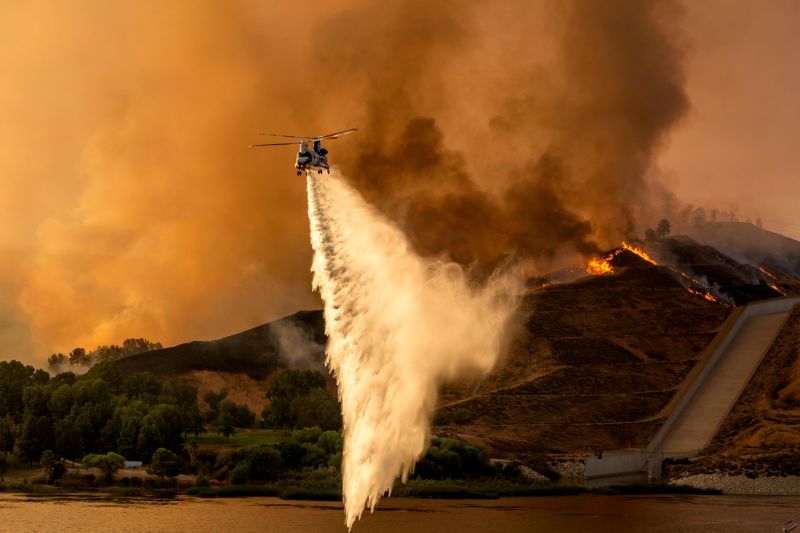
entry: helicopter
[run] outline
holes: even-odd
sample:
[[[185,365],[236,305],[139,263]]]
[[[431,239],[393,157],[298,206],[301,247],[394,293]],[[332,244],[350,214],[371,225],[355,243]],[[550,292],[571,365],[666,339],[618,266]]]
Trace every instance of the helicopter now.
[[[322,140],[327,139],[336,139],[340,136],[357,131],[357,127],[320,136],[301,136],[270,133],[259,133],[259,135],[297,139],[295,141],[275,143],[255,144],[248,146],[251,148],[256,147],[279,146],[291,145],[298,144],[299,148],[296,158],[295,166],[297,175],[301,175],[303,171],[312,172],[315,167],[320,175],[325,170],[330,175],[330,168],[327,157],[328,150],[322,147]],[[312,143],[312,147],[309,151],[309,143]]]

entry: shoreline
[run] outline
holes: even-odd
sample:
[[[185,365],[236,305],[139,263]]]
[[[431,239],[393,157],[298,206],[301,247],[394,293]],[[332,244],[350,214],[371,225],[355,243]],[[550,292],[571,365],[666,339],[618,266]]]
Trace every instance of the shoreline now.
[[[696,474],[668,480],[668,484],[676,486],[683,486],[701,489],[715,489],[729,495],[753,495],[776,496],[800,496],[800,476],[770,476],[751,478],[741,474],[736,475],[722,474]]]

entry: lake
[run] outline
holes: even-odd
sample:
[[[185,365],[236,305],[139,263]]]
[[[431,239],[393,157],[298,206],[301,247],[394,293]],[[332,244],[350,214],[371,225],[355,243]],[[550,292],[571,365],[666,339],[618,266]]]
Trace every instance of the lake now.
[[[800,517],[800,497],[706,496],[614,496],[583,495],[562,497],[506,498],[498,500],[421,500],[400,498],[383,500],[373,515],[367,514],[352,528],[355,533],[408,531],[415,533],[469,532],[502,533],[515,531],[619,533],[630,532],[778,532],[786,520]],[[294,502],[271,498],[201,499],[182,497],[171,500],[152,500],[133,498],[114,499],[97,495],[34,496],[0,493],[0,531],[61,531],[292,532],[344,532],[341,504],[330,502]]]

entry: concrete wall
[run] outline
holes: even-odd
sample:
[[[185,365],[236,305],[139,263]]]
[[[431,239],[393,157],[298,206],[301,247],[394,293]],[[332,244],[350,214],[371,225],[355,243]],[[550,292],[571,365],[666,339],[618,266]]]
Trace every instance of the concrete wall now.
[[[778,298],[751,303],[743,308],[736,308],[709,347],[710,353],[704,360],[704,364],[689,377],[690,381],[676,396],[671,403],[671,411],[665,422],[645,450],[627,450],[604,452],[601,457],[593,456],[585,458],[585,476],[587,480],[602,478],[622,477],[639,472],[646,472],[650,480],[660,477],[661,463],[666,457],[659,450],[661,443],[683,411],[710,374],[736,335],[747,320],[754,316],[784,312],[789,312],[796,304],[800,303],[800,296],[792,298]],[[691,450],[680,454],[681,457],[696,455],[700,450]]]
[[[753,316],[785,312],[789,312],[796,304],[800,303],[800,297],[792,297],[790,298],[777,298],[756,302],[749,304],[736,316],[733,324],[723,328],[719,334],[722,338],[713,340],[715,345],[712,353],[701,370],[696,374],[694,379],[689,385],[685,387],[678,400],[673,406],[672,410],[665,422],[651,441],[646,449],[649,453],[658,451],[664,439],[700,387],[702,386],[743,325]],[[700,451],[696,449],[695,454]],[[684,455],[692,455],[688,453]]]

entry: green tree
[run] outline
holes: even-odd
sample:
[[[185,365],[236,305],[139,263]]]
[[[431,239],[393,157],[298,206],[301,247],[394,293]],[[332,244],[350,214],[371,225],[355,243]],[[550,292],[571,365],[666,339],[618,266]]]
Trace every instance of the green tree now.
[[[325,429],[336,429],[339,425],[339,409],[335,399],[326,391],[326,376],[319,372],[308,370],[288,369],[279,372],[270,384],[267,394],[270,403],[264,410],[262,414],[266,427],[298,427],[319,425]]]
[[[333,455],[342,451],[343,447],[342,436],[339,431],[324,431],[319,437],[316,444],[321,447],[328,455]]]
[[[145,460],[153,454],[161,445],[162,437],[158,427],[153,421],[147,420],[141,427],[137,439],[137,454],[140,459]]]
[[[9,470],[11,466],[11,462],[7,453],[0,451],[0,482],[4,482],[4,477],[5,473]]]
[[[164,448],[158,448],[154,453],[151,460],[150,469],[155,474],[160,476],[162,484],[163,485],[165,476],[170,477],[174,477],[178,475],[179,471],[179,463],[177,455],[173,452]]]
[[[162,349],[163,347],[159,342],[152,342],[143,338],[128,338],[123,341],[121,349],[123,357],[140,353]]]
[[[42,469],[42,478],[44,483],[48,484],[52,483],[53,479],[53,469],[56,463],[56,458],[52,450],[45,450],[39,460],[39,464]]]
[[[192,433],[197,435],[203,432],[203,421],[197,403],[198,391],[196,387],[184,379],[174,379],[165,383],[162,388],[161,396],[159,400],[160,403],[167,403],[176,405],[180,411],[183,419],[183,426],[185,434]]]
[[[91,367],[84,377],[86,379],[102,379],[112,391],[118,391],[121,386],[123,379],[118,367],[111,361],[100,361]]]
[[[35,384],[33,379],[35,370],[32,366],[23,364],[15,360],[9,361],[0,361],[0,417],[10,416],[16,422],[22,422],[24,409],[23,392],[24,388]]]
[[[219,410],[219,405],[224,399],[228,397],[228,389],[224,387],[218,392],[208,391],[203,395],[203,401],[205,401],[208,406],[209,411],[214,415],[215,419]]]
[[[48,368],[55,373],[60,373],[67,361],[67,357],[62,353],[53,354],[48,357]]]
[[[13,428],[10,420],[6,418],[0,418],[0,453],[13,451],[15,440]]]
[[[290,412],[291,416],[294,420],[295,427],[305,427],[318,426],[324,430],[335,430],[341,428],[341,414],[339,405],[335,398],[326,390],[321,388],[312,389],[307,395],[295,398],[290,404]]]
[[[260,481],[274,481],[278,479],[283,471],[284,467],[283,461],[280,452],[274,448],[269,446],[258,446],[249,450],[245,462],[247,469],[247,475],[248,479]]]
[[[70,417],[56,421],[53,429],[54,435],[54,451],[58,456],[69,459],[76,460],[83,456],[84,452],[83,437],[79,427],[75,424],[75,420]]]
[[[31,463],[40,457],[44,451],[52,446],[52,433],[51,429],[52,425],[50,419],[45,416],[38,417],[34,415],[30,415],[25,418],[20,436],[18,445],[23,457]]]
[[[226,400],[219,404],[218,415],[216,422],[217,433],[218,432],[227,437],[234,433],[234,412],[236,407],[234,403]]]
[[[91,359],[84,348],[77,347],[70,352],[68,357],[70,365],[75,366],[89,366]]]
[[[157,401],[157,397],[161,392],[161,383],[153,373],[147,372],[135,373],[124,379],[122,386],[123,392],[131,399],[140,399],[154,403]]]
[[[105,454],[89,454],[84,457],[82,461],[83,468],[96,468],[100,469],[104,476],[106,483],[110,483],[113,479],[113,475],[120,469],[124,467],[125,463],[125,458],[114,452],[109,452]]]

